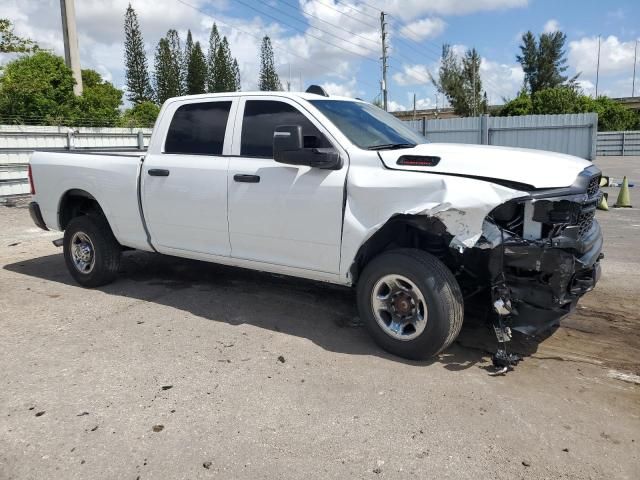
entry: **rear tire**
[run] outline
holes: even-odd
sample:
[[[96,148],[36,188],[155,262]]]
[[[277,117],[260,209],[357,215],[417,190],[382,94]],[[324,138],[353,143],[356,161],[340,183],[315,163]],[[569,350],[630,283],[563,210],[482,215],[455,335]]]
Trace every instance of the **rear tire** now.
[[[105,218],[101,216],[91,215],[82,215],[71,220],[65,230],[63,247],[65,262],[72,277],[83,287],[93,288],[105,285],[115,280],[119,269],[121,254],[121,247],[115,238]]]
[[[424,251],[413,249],[402,249],[382,253],[366,265],[357,283],[357,302],[360,315],[369,332],[379,346],[391,353],[407,359],[422,360],[435,356],[450,345],[459,334],[464,316],[463,297],[457,281],[448,268],[434,256]]]

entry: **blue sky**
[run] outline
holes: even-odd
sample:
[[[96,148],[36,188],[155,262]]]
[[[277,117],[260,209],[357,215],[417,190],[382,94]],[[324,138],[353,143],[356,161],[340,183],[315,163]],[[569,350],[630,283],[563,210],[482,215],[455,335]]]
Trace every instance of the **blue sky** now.
[[[437,73],[441,43],[450,43],[458,53],[469,47],[477,48],[483,59],[481,76],[491,103],[501,103],[503,97],[513,97],[522,84],[522,72],[515,59],[521,34],[527,30],[537,33],[558,29],[566,33],[570,75],[581,72],[580,80],[586,94],[595,94],[597,36],[601,34],[601,48],[599,92],[613,96],[629,96],[631,92],[634,44],[640,33],[640,1],[522,0],[354,0],[130,0],[139,15],[151,67],[155,45],[169,28],[176,28],[185,38],[187,29],[191,29],[196,39],[206,44],[212,21],[216,21],[223,34],[229,37],[232,52],[239,60],[244,90],[254,89],[257,82],[260,37],[268,33],[273,39],[278,70],[285,86],[290,72],[293,91],[312,83],[322,84],[332,93],[359,97],[370,100],[379,94],[380,69],[379,16],[381,7],[389,14],[390,60],[388,87],[392,110],[411,108],[413,93],[417,98],[418,108],[427,108],[443,102],[428,79],[428,72]],[[82,66],[93,68],[120,87],[124,86],[122,21],[128,0],[76,0]],[[59,0],[2,0],[0,17],[7,17],[15,23],[17,33],[33,38],[42,45],[61,53]],[[636,80],[636,95],[640,94],[640,80]]]

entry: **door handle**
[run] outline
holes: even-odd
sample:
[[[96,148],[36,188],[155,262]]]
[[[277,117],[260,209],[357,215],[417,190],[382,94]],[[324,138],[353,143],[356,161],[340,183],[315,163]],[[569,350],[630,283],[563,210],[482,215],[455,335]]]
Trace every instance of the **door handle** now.
[[[149,169],[148,171],[148,175],[153,176],[165,176],[163,177],[169,176],[170,172],[169,170],[165,169]]]
[[[260,181],[260,176],[256,175],[244,174],[235,174],[233,178],[235,179],[233,180],[237,182],[250,183],[259,183]]]

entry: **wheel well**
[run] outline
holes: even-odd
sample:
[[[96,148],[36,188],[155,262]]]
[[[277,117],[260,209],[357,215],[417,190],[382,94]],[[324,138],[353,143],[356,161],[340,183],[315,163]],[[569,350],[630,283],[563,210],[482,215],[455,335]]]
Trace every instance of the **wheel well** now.
[[[350,269],[353,282],[356,283],[360,273],[369,261],[379,254],[384,251],[400,248],[414,248],[429,252],[444,261],[449,252],[449,246],[452,236],[441,221],[435,217],[412,215],[398,215],[393,217],[361,246]]]
[[[104,212],[95,198],[86,191],[77,189],[66,191],[61,200],[58,214],[59,216],[59,225],[61,230],[65,230],[69,222],[74,218],[82,215],[95,214],[104,216]]]

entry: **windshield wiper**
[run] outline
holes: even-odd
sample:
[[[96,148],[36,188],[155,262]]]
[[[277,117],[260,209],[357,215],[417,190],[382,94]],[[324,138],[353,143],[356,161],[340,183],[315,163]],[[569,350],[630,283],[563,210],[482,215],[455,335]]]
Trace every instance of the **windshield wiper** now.
[[[390,144],[386,144],[374,145],[367,148],[369,150],[382,150],[389,149],[389,150],[405,148],[412,148],[416,146],[416,144],[406,143],[388,143]]]

